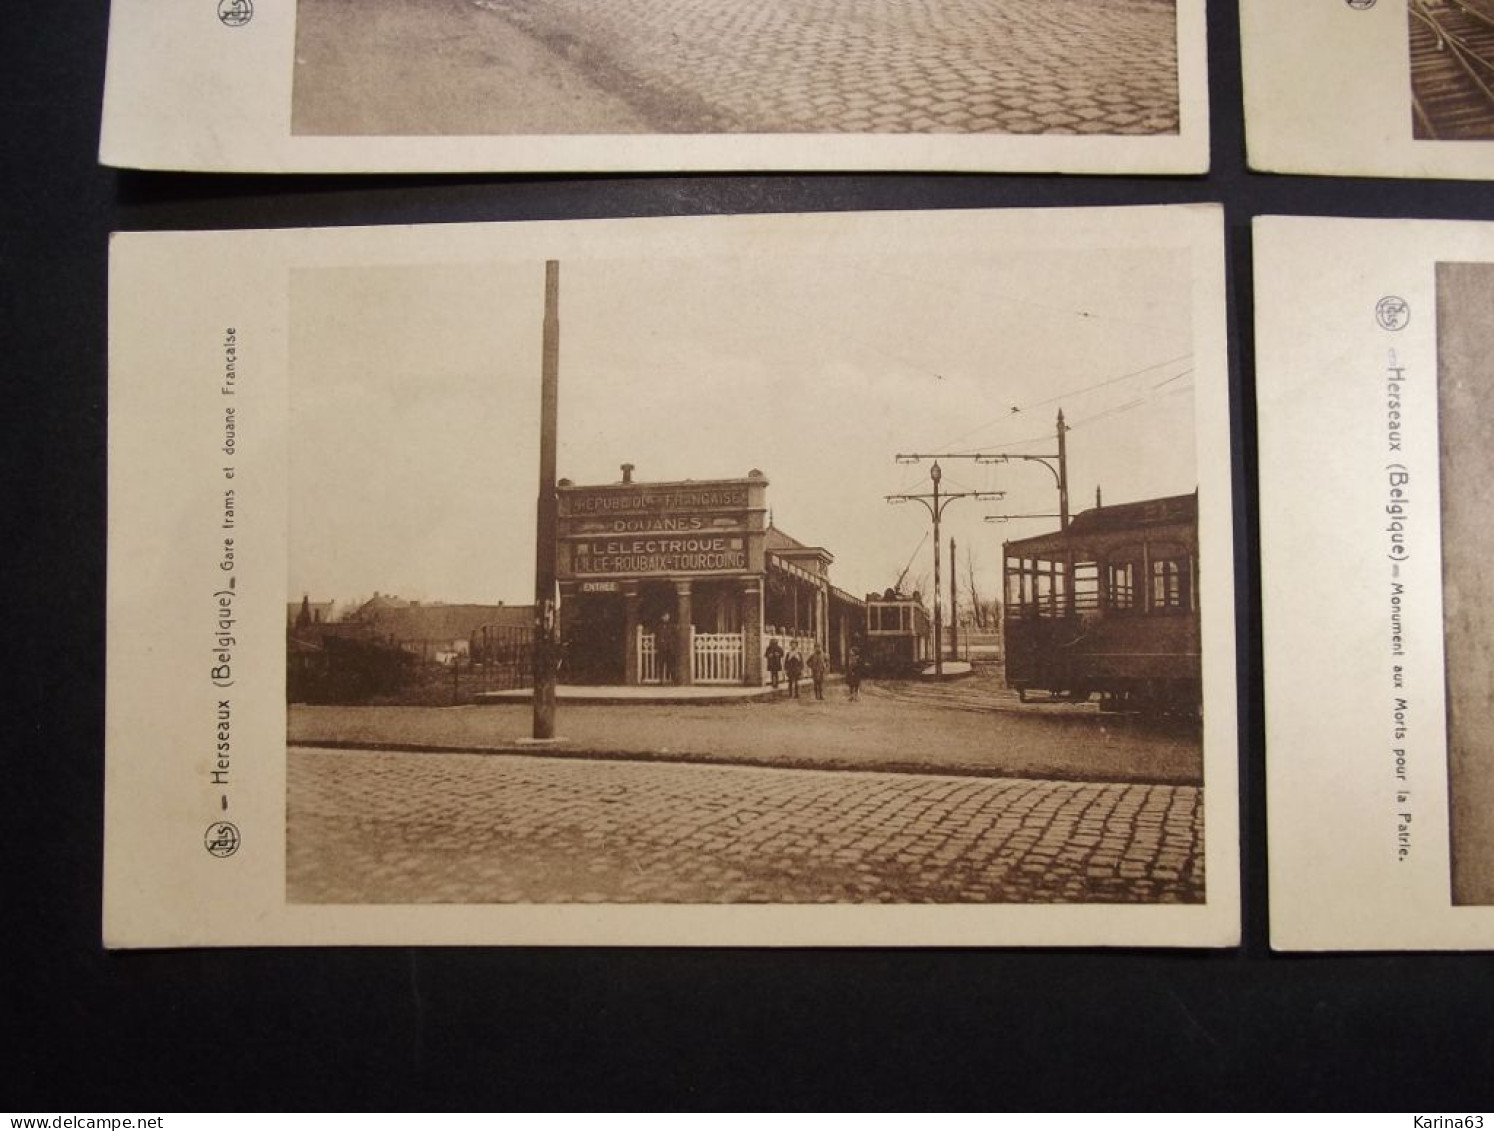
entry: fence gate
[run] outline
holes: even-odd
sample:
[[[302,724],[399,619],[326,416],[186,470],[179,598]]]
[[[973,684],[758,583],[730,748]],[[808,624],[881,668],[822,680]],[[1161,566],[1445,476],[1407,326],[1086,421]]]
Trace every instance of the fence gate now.
[[[744,635],[740,633],[693,634],[692,645],[692,667],[693,681],[698,684],[742,684],[744,676]]]
[[[640,625],[637,630],[638,634],[637,641],[639,683],[644,684],[658,684],[660,680],[657,659],[656,638],[654,633],[648,632]]]
[[[690,650],[692,682],[698,684],[737,685],[742,683],[745,671],[745,636],[740,633],[692,633]],[[656,635],[639,626],[637,644],[639,683],[644,684],[658,684],[662,682],[658,659]]]

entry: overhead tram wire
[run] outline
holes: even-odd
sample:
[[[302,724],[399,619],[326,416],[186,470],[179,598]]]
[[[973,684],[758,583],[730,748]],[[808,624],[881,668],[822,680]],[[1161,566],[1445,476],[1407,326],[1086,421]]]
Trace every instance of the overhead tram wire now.
[[[994,425],[1010,419],[1014,412],[1024,412],[1044,407],[1105,388],[1167,366],[1191,360],[1193,356],[1191,351],[1172,358],[1135,369],[1090,385],[1058,393],[1043,400],[1021,405],[1015,405],[1007,412],[951,439],[938,447],[949,448]],[[1014,446],[1048,438],[1044,436],[1030,441],[1003,441],[1002,446]],[[1184,373],[1192,372],[1191,368]]]
[[[1170,391],[1159,397],[1145,396],[1126,402],[1123,406],[1104,409],[1092,415],[1067,422],[1067,430],[1071,431],[1107,417],[1184,392],[1193,388],[1191,383],[1183,388]],[[1014,448],[1052,441],[1052,432],[1048,431],[1016,440],[1003,441],[970,449],[968,454],[977,455],[989,450],[993,447]],[[1189,368],[1150,387],[1151,392],[1193,374],[1193,369]],[[968,433],[945,446],[951,447],[960,439],[968,437]]]
[[[801,327],[808,327],[854,350],[868,351],[897,366],[919,375],[944,380],[947,375],[939,369],[850,334],[838,333],[825,320],[808,318],[802,307],[792,304],[776,295],[759,293],[755,296],[760,302],[765,299],[783,313],[790,315]],[[980,297],[987,298],[993,295],[1005,301],[1087,320],[1134,326],[1144,329],[1163,329],[1152,324],[1082,309],[1042,303],[1017,295],[983,290]],[[1023,409],[1043,407],[1071,395],[1079,395],[1149,370],[1192,357],[1190,353],[1089,386],[1026,405]],[[955,288],[924,279],[917,279],[889,272],[858,271],[858,273],[887,278],[917,287],[940,286],[952,293],[964,293]],[[709,337],[720,338],[740,332],[741,323],[731,323]],[[718,276],[724,283],[732,280],[726,268],[716,268]],[[979,426],[983,429],[995,421]]]
[[[1142,397],[1100,411],[1090,416],[1068,423],[1067,431],[1072,431],[1120,414],[1164,399],[1191,391],[1194,386],[1190,384],[1155,397]],[[1009,448],[1020,447],[1051,440],[1051,434],[1043,434],[1016,441],[1004,442],[999,446]],[[1164,383],[1189,375],[1190,370]],[[972,454],[978,454],[982,449],[975,449]],[[1153,389],[1161,387],[1153,385]]]

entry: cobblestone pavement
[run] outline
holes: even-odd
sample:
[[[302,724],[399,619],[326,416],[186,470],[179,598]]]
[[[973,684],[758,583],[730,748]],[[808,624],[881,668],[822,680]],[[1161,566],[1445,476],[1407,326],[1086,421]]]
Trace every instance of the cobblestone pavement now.
[[[292,903],[631,902],[1202,902],[1204,892],[1202,790],[1197,787],[563,759],[545,757],[295,749],[289,750],[287,891]]]
[[[515,33],[526,36],[587,79],[598,99],[616,99],[630,109],[613,123],[581,122],[575,132],[660,132],[867,133],[1156,134],[1177,132],[1179,122],[1174,1],[1162,0],[635,0],[625,5],[596,4],[593,0],[437,0],[422,19],[463,24],[460,36],[452,35],[441,79],[444,121],[428,128],[444,133],[541,132],[547,127],[526,123],[523,99],[506,125],[494,127],[492,99],[461,98],[463,82],[481,89]],[[373,44],[356,69],[371,75],[401,73],[399,44]],[[335,13],[343,0],[300,0],[301,20],[313,28],[322,9]],[[321,45],[303,34],[300,55],[314,65]],[[413,88],[399,96],[407,102],[432,96]],[[370,121],[359,132],[398,132]],[[411,0],[374,0],[373,11]],[[475,29],[466,25],[474,10],[486,21]],[[464,5],[463,11],[442,12],[442,3]]]

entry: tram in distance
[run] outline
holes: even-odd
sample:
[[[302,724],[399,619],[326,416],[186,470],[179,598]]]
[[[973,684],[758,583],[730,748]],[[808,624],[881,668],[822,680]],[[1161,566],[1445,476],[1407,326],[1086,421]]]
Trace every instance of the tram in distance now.
[[[932,658],[930,621],[921,594],[905,595],[898,589],[889,588],[882,594],[868,594],[865,603],[864,632],[859,642],[867,675],[883,678],[908,678],[916,675]]]
[[[1026,702],[1030,692],[1044,692],[1053,699],[1083,703],[1098,694],[1101,709],[1196,715],[1201,705],[1202,674],[1200,640],[1197,493],[1101,507],[1077,514],[1062,531],[1004,543],[1004,642],[1007,684]]]

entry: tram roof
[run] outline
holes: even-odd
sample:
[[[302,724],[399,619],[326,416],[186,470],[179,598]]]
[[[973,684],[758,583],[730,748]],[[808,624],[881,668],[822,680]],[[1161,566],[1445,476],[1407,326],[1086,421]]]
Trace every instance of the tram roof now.
[[[1068,549],[1076,539],[1091,539],[1119,534],[1133,534],[1148,530],[1185,525],[1197,528],[1197,493],[1186,494],[1091,508],[1080,513],[1072,518],[1066,531],[1057,531],[1004,543],[1007,556],[1036,557],[1047,553]]]

